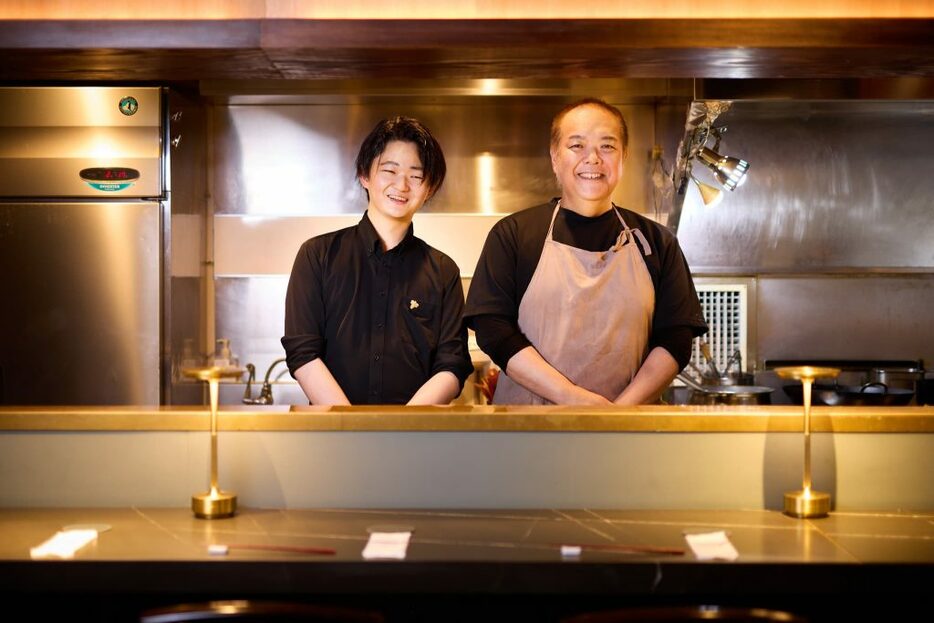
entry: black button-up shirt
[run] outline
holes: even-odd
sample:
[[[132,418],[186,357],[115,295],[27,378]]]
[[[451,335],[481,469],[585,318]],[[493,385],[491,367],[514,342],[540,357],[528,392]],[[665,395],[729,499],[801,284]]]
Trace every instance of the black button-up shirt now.
[[[464,299],[458,266],[448,257],[414,236],[412,226],[401,243],[386,253],[366,213],[358,225],[312,238],[304,243],[297,254],[287,290],[283,344],[291,374],[317,357],[322,359],[352,404],[405,404],[429,378],[442,371],[452,372],[462,385],[473,369],[467,350],[466,329],[462,322]]]

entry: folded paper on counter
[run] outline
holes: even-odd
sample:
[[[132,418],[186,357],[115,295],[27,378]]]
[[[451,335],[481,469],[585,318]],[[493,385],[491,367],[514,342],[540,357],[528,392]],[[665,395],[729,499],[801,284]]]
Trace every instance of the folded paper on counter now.
[[[716,532],[692,534],[686,534],[685,538],[692,550],[695,556],[699,560],[712,560],[717,559],[731,561],[736,560],[739,556],[738,552],[730,541],[725,531],[716,531]]]
[[[411,532],[372,532],[362,553],[363,559],[394,559],[401,560],[405,559],[407,547],[411,536]]]
[[[98,535],[97,530],[85,529],[60,531],[41,544],[30,549],[30,555],[32,559],[70,559],[74,557],[75,553],[96,539]]]

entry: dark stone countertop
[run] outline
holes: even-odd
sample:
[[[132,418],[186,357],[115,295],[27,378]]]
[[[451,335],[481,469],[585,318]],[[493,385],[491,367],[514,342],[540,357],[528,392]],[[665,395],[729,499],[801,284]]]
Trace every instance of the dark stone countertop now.
[[[241,598],[318,600],[333,604],[361,604],[386,612],[390,620],[430,620],[444,613],[445,620],[488,619],[494,612],[524,613],[524,620],[555,621],[573,612],[626,605],[702,603],[739,604],[790,609],[819,621],[846,613],[886,612],[923,603],[922,588],[934,581],[934,515],[887,513],[835,513],[824,519],[797,520],[772,511],[654,510],[445,510],[427,511],[311,509],[307,510],[242,509],[233,519],[198,520],[186,509],[118,509],[0,509],[0,595],[49,615],[53,596],[112,619],[130,618],[143,607],[196,600]],[[31,561],[29,551],[67,524],[101,524],[112,526],[69,561]],[[408,526],[414,530],[405,561],[367,561],[360,556],[371,528],[385,526]],[[736,561],[697,561],[684,539],[684,533],[725,530],[740,555]],[[237,548],[237,545],[334,549],[333,555]],[[647,553],[607,550],[608,545],[683,549],[683,553]],[[561,544],[584,545],[580,558],[561,558]],[[209,544],[231,545],[227,555],[209,555]]]

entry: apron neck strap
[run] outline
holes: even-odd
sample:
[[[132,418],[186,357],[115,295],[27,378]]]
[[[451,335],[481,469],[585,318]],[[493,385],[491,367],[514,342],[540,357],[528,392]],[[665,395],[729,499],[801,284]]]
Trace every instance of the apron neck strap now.
[[[553,212],[549,226],[546,236],[546,241],[549,241],[553,239],[553,229],[556,218],[561,205],[560,198],[556,203]]]
[[[615,206],[611,204],[611,209],[617,217],[621,224],[623,229],[621,236],[622,239],[629,240],[631,234],[630,229]],[[546,236],[546,240],[553,240],[553,230],[556,217],[561,206],[561,201],[559,198],[554,209]]]

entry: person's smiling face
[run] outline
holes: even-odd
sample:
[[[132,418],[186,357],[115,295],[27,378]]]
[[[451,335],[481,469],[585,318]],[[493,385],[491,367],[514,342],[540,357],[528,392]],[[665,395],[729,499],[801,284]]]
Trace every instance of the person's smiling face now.
[[[598,106],[583,105],[568,112],[560,122],[560,139],[551,149],[552,167],[562,191],[562,206],[588,216],[600,215],[611,207],[611,196],[621,178],[626,152],[622,139],[622,129],[617,118]]]
[[[366,189],[369,196],[368,209],[375,213],[370,216],[408,223],[417,211],[429,197],[429,185],[425,183],[423,168],[416,145],[405,141],[391,141],[386,146],[383,152],[372,162],[368,176],[359,178],[361,185]]]

